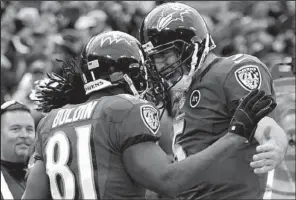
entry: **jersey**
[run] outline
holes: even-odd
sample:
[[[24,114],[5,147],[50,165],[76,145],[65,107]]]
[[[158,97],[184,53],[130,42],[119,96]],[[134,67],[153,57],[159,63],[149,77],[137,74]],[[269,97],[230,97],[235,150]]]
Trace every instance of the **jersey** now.
[[[45,163],[47,174],[49,178],[51,194],[53,199],[134,199],[145,198],[145,189],[135,184],[126,171],[123,162],[122,155],[125,150],[131,146],[139,143],[148,141],[157,142],[160,136],[159,129],[159,114],[155,107],[149,103],[139,100],[132,96],[123,94],[114,96],[106,96],[77,105],[67,105],[60,109],[51,111],[48,116],[41,121],[37,131],[36,155],[42,157]]]
[[[266,66],[255,57],[249,55],[240,54],[230,57],[217,57],[202,73],[194,75],[190,90],[185,94],[185,102],[180,114],[176,118],[174,122],[174,139],[173,150],[177,160],[181,160],[205,149],[226,134],[233,114],[238,105],[239,99],[245,96],[253,89],[259,88],[274,97],[274,92],[272,78]],[[215,163],[199,177],[200,185],[185,193],[181,196],[187,199],[205,198],[212,199],[220,199],[225,198],[240,199],[244,198],[249,199],[261,198],[265,190],[266,176],[259,176],[254,174],[252,169],[249,165],[255,152],[255,148],[258,144],[256,140],[253,144],[245,143],[236,153],[229,155],[226,161]]]
[[[1,160],[1,199],[21,199],[22,196],[25,190],[26,185],[25,181],[26,167],[24,164],[20,163],[14,163],[6,161]]]

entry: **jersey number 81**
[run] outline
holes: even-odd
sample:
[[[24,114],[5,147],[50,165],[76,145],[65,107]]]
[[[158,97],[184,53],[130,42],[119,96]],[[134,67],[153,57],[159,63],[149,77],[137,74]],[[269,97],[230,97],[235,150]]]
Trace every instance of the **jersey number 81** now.
[[[68,165],[69,157],[71,152],[71,148],[69,140],[64,131],[58,131],[53,134],[48,141],[46,148],[46,170],[49,177],[50,183],[51,194],[53,199],[74,199],[76,191],[75,178],[74,174],[70,169]],[[97,199],[94,180],[93,167],[90,144],[91,135],[92,129],[92,125],[83,125],[85,126],[74,127],[77,139],[77,143],[76,145],[78,174],[76,177],[80,187],[83,199]],[[62,195],[57,180],[58,174],[60,176],[63,187],[63,193]],[[57,154],[57,158],[55,161],[55,154]]]

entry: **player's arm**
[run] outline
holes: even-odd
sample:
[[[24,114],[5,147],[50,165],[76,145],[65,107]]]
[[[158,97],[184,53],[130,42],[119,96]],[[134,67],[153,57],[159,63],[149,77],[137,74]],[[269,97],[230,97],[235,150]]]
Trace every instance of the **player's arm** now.
[[[250,166],[254,168],[254,172],[258,174],[267,172],[272,170],[278,166],[284,159],[287,150],[288,142],[285,131],[270,117],[264,117],[258,124],[256,131],[255,136],[260,145],[256,147],[256,153],[253,157],[253,162],[250,163]]]
[[[226,78],[224,84],[224,91],[229,104],[230,110],[234,110],[237,101],[248,93],[251,89],[258,88],[263,91],[267,94],[275,97],[272,78],[266,66],[259,60],[255,57],[247,55],[241,55],[233,58],[235,64],[234,66]],[[270,153],[277,156],[267,157],[273,161],[278,164],[283,160],[287,147],[287,142],[286,136],[284,131],[275,121],[270,118],[275,114],[271,113],[270,115],[265,117],[261,119],[256,130],[255,135],[256,140],[262,145],[272,146],[272,148],[268,148]],[[258,153],[262,152],[261,147],[259,149]],[[272,167],[276,167],[275,163]],[[263,149],[266,150],[265,146]],[[263,172],[267,172],[266,170]]]
[[[134,113],[133,119],[139,126],[131,128],[128,121],[123,124],[122,130],[124,130],[124,134],[121,135],[125,137],[123,144],[127,144],[123,150],[123,161],[127,171],[134,181],[142,186],[165,196],[173,197],[197,184],[204,171],[214,163],[218,162],[227,156],[231,151],[236,151],[240,144],[244,143],[246,138],[250,138],[253,129],[255,125],[260,119],[268,114],[273,108],[268,107],[270,99],[264,100],[259,100],[264,96],[264,92],[260,92],[257,90],[250,93],[242,100],[234,114],[228,133],[206,149],[179,162],[173,163],[169,163],[165,153],[159,146],[154,143],[158,134],[159,124],[156,110],[151,109],[149,114],[148,106],[144,105],[144,113],[142,107],[131,112]],[[141,112],[141,117],[136,115]],[[152,121],[152,116],[156,116]],[[240,130],[245,133],[238,132]],[[134,134],[138,132],[142,134]],[[127,138],[128,134],[131,137]]]
[[[250,90],[255,89],[259,89],[264,91],[268,95],[275,97],[273,82],[271,75],[266,66],[256,57],[244,54],[237,54],[239,55],[229,58],[234,61],[234,65],[232,69],[226,78],[224,84],[224,90],[228,104],[230,110],[235,110],[238,101],[247,94]],[[256,140],[261,144],[266,143],[265,137],[264,130],[268,130],[273,127],[279,130],[280,126],[273,120],[270,118],[276,113],[271,113],[270,115],[265,117],[260,121],[258,125],[258,129],[255,135]],[[269,135],[277,142],[282,143],[282,140],[274,133]],[[283,136],[284,131],[282,130],[278,132],[281,136],[281,138],[286,138],[286,136]]]
[[[37,160],[34,165],[31,169],[27,179],[27,182],[25,191],[22,197],[22,199],[48,199],[50,194],[49,187],[48,176],[47,178],[45,166],[42,160]]]
[[[236,151],[238,146],[244,142],[244,138],[234,134],[231,133],[227,134],[205,150],[197,154],[191,156],[179,162],[173,163],[169,163],[167,160],[166,154],[159,146],[152,142],[144,142],[131,146],[124,151],[123,156],[124,164],[129,174],[137,183],[146,188],[165,196],[174,197],[197,184],[202,173],[215,161],[223,159],[223,157],[231,151]]]
[[[255,137],[257,141],[258,141],[260,145],[264,144],[270,140],[271,139],[275,140],[276,141],[278,145],[282,147],[282,149],[286,150],[287,148],[288,143],[285,131],[284,131],[274,119],[270,117],[266,116],[259,122],[255,133]]]

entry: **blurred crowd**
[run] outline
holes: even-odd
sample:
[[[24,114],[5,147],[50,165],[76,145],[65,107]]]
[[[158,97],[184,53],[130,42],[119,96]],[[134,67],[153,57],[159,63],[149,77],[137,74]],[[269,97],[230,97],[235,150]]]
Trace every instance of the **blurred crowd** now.
[[[34,110],[35,105],[29,97],[35,82],[45,77],[47,73],[54,72],[61,73],[61,63],[57,61],[79,56],[81,49],[91,37],[104,31],[113,30],[119,30],[138,37],[138,30],[145,15],[156,6],[168,1],[1,1],[1,103],[12,99],[20,101],[28,106],[37,125],[43,114]],[[217,47],[214,52],[221,56],[228,56],[238,53],[244,53],[256,56],[269,67],[271,71],[275,71],[278,63],[290,63],[295,62],[295,1],[185,1],[185,3],[197,9],[205,18]],[[287,133],[290,145],[295,145],[295,79],[283,80],[275,82],[278,103],[276,120],[284,129]],[[283,70],[278,77],[285,77],[290,68],[285,70],[287,65],[282,65]],[[156,193],[148,193],[148,198],[156,198]],[[293,161],[295,164],[295,156],[293,155]],[[9,142],[7,146],[12,147]],[[288,83],[285,81],[293,81]]]
[[[20,100],[30,105],[28,96],[35,81],[44,77],[48,71],[60,73],[60,65],[56,60],[78,56],[84,44],[94,35],[107,30],[120,30],[137,37],[138,29],[145,14],[157,5],[166,1],[36,1],[1,1],[1,103],[12,98]],[[269,67],[294,55],[295,41],[295,1],[272,1],[268,2],[256,1],[233,1],[217,2],[189,1],[185,3],[194,7],[205,17],[217,46],[216,53],[222,56],[226,56],[236,53],[246,53],[254,55],[260,59]]]

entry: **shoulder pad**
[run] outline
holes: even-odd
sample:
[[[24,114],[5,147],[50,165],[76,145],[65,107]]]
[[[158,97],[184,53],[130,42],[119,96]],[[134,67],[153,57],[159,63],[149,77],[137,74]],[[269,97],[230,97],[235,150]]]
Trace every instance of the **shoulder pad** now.
[[[147,103],[149,102],[143,99],[141,99],[129,94],[118,94],[120,95],[116,95],[119,97],[127,100],[134,104],[143,103]]]
[[[265,87],[266,91],[270,91],[269,87],[271,78],[270,72],[269,71],[265,64],[260,61],[257,57],[251,55],[245,54],[236,54],[238,55],[231,56],[226,59],[231,60],[231,65],[230,69],[229,74],[226,78],[227,78],[229,86],[228,85],[229,89],[238,83],[239,85],[247,91],[251,91],[253,89],[259,88],[261,89]]]
[[[256,57],[248,54],[236,54],[234,55],[229,57],[226,59],[232,60],[233,63],[236,64],[253,63],[253,64],[256,63],[260,65],[266,66]]]
[[[44,133],[48,132],[51,128],[52,120],[53,122],[54,117],[58,111],[60,109],[56,109],[49,112],[49,113],[40,120],[37,127],[37,131],[41,132],[39,133]]]
[[[133,107],[138,104],[143,104],[148,103],[147,101],[139,99],[131,95],[125,94],[122,94],[113,96],[109,97],[106,97],[102,103],[104,103],[104,108],[107,119],[113,122],[122,122],[125,118],[130,112]]]

